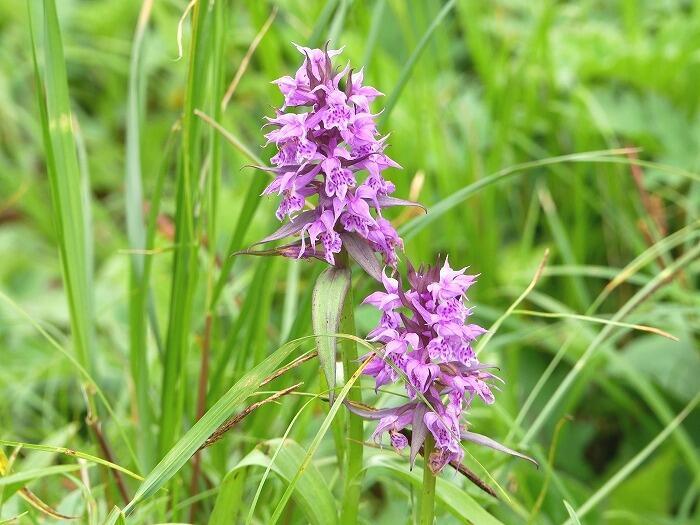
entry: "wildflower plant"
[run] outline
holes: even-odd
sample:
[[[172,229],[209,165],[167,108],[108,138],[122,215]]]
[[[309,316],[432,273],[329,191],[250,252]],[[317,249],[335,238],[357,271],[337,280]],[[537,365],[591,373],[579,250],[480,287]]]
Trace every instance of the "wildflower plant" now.
[[[376,390],[388,383],[403,381],[409,398],[408,403],[392,408],[370,410],[350,405],[351,410],[361,416],[379,421],[372,437],[378,441],[388,432],[392,447],[399,451],[409,445],[408,436],[401,432],[411,425],[410,461],[412,465],[428,434],[434,438],[435,449],[428,459],[429,468],[436,474],[448,463],[459,464],[464,454],[459,441],[464,439],[524,458],[530,459],[484,436],[468,431],[462,418],[476,398],[489,405],[496,401],[489,383],[501,380],[490,371],[496,367],[479,362],[472,344],[486,330],[476,324],[467,322],[473,311],[467,304],[466,292],[476,281],[476,276],[466,274],[466,268],[454,271],[446,258],[444,263],[416,270],[409,265],[408,276],[409,290],[403,291],[398,279],[384,275],[382,281],[385,290],[372,293],[362,302],[373,306],[382,312],[379,324],[367,337],[383,345],[383,352],[373,356],[364,373],[374,377]]]
[[[285,76],[274,81],[284,96],[284,103],[275,116],[267,119],[266,127],[274,128],[265,134],[268,144],[273,143],[278,151],[271,159],[274,180],[264,189],[263,195],[277,195],[281,198],[276,214],[280,221],[289,220],[278,231],[260,242],[265,243],[298,234],[302,239],[279,250],[278,254],[299,258],[317,257],[335,265],[335,257],[346,245],[361,265],[366,262],[368,253],[380,253],[386,265],[395,267],[398,260],[396,251],[403,248],[403,243],[393,226],[381,213],[385,207],[417,204],[392,197],[396,186],[382,176],[385,169],[401,167],[385,153],[387,136],[381,136],[376,125],[376,115],[371,112],[370,103],[382,94],[372,86],[363,86],[363,70],[353,71],[348,65],[339,71],[334,69],[332,59],[340,54],[342,50],[314,49],[296,46],[304,58],[294,77]]]
[[[338,459],[346,458],[345,491],[342,513],[343,523],[356,523],[362,468],[363,418],[378,421],[372,436],[378,443],[385,434],[396,451],[409,447],[411,467],[420,452],[426,457],[422,522],[432,523],[432,499],[426,496],[434,489],[434,476],[449,463],[458,468],[464,456],[463,439],[533,461],[525,456],[469,429],[464,416],[476,399],[492,405],[494,383],[501,380],[493,374],[493,366],[479,362],[472,344],[486,330],[468,320],[473,313],[465,295],[477,277],[452,269],[446,257],[442,263],[416,269],[407,261],[407,290],[398,276],[398,260],[404,243],[391,223],[383,215],[383,209],[394,206],[420,206],[413,202],[393,197],[395,185],[384,177],[385,170],[400,166],[386,154],[387,136],[379,133],[370,105],[382,93],[364,84],[363,72],[346,67],[336,69],[332,62],[343,50],[312,49],[296,45],[304,60],[294,75],[275,79],[285,101],[265,125],[267,143],[277,147],[269,167],[259,167],[274,176],[262,195],[277,195],[280,199],[276,215],[285,224],[256,245],[296,236],[296,240],[279,248],[247,253],[319,259],[331,265],[319,277],[314,288],[312,311],[313,328],[317,339],[318,356],[329,390],[329,400],[334,403],[337,353],[336,333],[354,334],[350,257],[384,287],[362,301],[382,311],[379,325],[368,334],[368,343],[375,349],[358,360],[355,342],[346,343],[342,357],[346,381],[363,362],[362,374],[374,377],[376,390],[389,383],[404,382],[409,401],[397,407],[376,409],[363,404],[359,388],[351,390],[344,402],[350,412],[347,431],[350,443],[346,454],[338,450]]]

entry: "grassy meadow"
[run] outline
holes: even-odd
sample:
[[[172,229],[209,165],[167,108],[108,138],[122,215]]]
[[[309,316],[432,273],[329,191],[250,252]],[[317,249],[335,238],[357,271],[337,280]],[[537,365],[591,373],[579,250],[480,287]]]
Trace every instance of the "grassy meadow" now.
[[[410,471],[407,456],[373,444],[371,422],[364,423],[364,455],[357,518],[340,513],[346,481],[341,457],[354,449],[343,429],[349,413],[337,402],[329,409],[326,387],[313,352],[312,289],[326,263],[236,254],[277,229],[277,198],[259,197],[269,178],[249,165],[267,165],[275,147],[265,147],[263,122],[283,100],[272,80],[295,72],[303,59],[292,45],[345,47],[340,61],[364,68],[365,82],[386,94],[373,103],[382,133],[390,133],[388,154],[404,168],[387,171],[401,198],[419,201],[427,207],[388,210],[406,245],[404,260],[430,264],[439,253],[481,275],[470,293],[475,321],[490,330],[478,349],[504,380],[491,407],[475,401],[468,418],[471,428],[536,458],[540,468],[468,443],[464,464],[497,492],[496,499],[448,467],[436,481],[437,524],[690,524],[700,522],[700,39],[700,2],[677,0],[492,0],[11,0],[0,3],[0,377],[0,523],[183,523],[388,524],[415,522],[423,459]],[[376,325],[377,311],[359,304],[378,284],[354,267],[355,336],[362,338]],[[371,377],[336,385],[340,398],[360,390],[366,403],[389,407],[404,390],[396,385],[376,394]],[[197,451],[221,424],[255,403],[254,410],[205,450]],[[274,372],[291,361],[296,365],[277,378]]]

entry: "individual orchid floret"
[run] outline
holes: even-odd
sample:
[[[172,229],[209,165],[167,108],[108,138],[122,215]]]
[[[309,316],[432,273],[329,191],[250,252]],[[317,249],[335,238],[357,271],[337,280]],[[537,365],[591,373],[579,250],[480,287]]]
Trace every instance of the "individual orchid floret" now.
[[[397,251],[403,250],[403,242],[390,222],[383,217],[383,209],[392,206],[417,204],[391,197],[396,187],[382,175],[386,169],[401,167],[385,154],[386,136],[381,136],[376,125],[376,114],[371,113],[369,104],[382,94],[372,87],[363,85],[364,71],[354,72],[348,67],[341,71],[334,70],[333,61],[343,50],[307,48],[294,44],[303,57],[303,63],[293,77],[286,76],[274,81],[284,96],[284,104],[264,126],[273,128],[264,134],[268,144],[275,144],[277,151],[271,159],[274,168],[260,168],[273,174],[273,180],[264,191],[264,195],[278,194],[281,199],[276,215],[280,221],[290,220],[279,231],[260,242],[281,239],[280,232],[288,236],[301,234],[297,249],[293,250],[288,246],[280,254],[322,258],[333,265],[336,256],[351,239],[348,251],[358,262],[374,259],[374,254],[380,254],[387,265],[395,267],[398,260]],[[372,273],[375,277],[380,271],[382,266],[375,266]]]
[[[429,432],[435,440],[435,450],[428,459],[428,465],[436,474],[448,463],[459,464],[463,457],[462,440],[466,439],[521,457],[525,457],[481,435],[467,431],[463,416],[476,398],[491,405],[495,400],[490,383],[499,379],[488,370],[495,368],[479,361],[472,347],[473,342],[486,330],[475,324],[467,322],[473,311],[467,305],[466,292],[475,282],[477,276],[466,274],[466,268],[454,271],[446,258],[443,264],[416,270],[409,264],[407,290],[403,290],[400,281],[383,273],[382,282],[385,290],[372,293],[362,302],[382,311],[379,325],[370,332],[368,340],[383,343],[383,348],[370,361],[363,373],[374,377],[376,388],[402,380],[410,400],[402,406],[375,412],[350,406],[351,410],[364,417],[380,420],[374,434],[377,439],[384,433],[389,432],[392,445],[397,451],[407,446],[403,438],[396,436],[411,427],[411,433],[401,436],[411,435],[411,463]]]

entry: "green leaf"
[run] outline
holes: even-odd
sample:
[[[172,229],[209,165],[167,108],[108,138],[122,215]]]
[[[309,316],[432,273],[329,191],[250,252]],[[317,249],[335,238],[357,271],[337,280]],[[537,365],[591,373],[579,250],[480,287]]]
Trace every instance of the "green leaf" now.
[[[318,336],[325,336],[317,338],[318,357],[329,388],[329,400],[333,402],[336,377],[336,361],[337,341],[335,337],[328,337],[329,335],[337,333],[339,328],[343,303],[350,287],[351,277],[350,271],[346,268],[329,267],[318,277],[313,291],[312,306],[312,315],[313,333]]]
[[[219,487],[219,493],[216,500],[210,517],[208,523],[210,525],[227,525],[236,522],[237,514],[241,506],[242,498],[242,494],[246,477],[246,470],[235,468],[227,474]]]
[[[290,342],[280,348],[258,365],[247,373],[226,392],[168,452],[165,456],[146,477],[138,489],[132,500],[124,509],[124,514],[129,514],[137,504],[153,494],[174,476],[215,430],[228,419],[236,407],[257,390],[262,381],[279,367],[286,358],[308,338],[302,338]]]
[[[80,465],[74,464],[68,465],[56,465],[48,467],[36,469],[32,469],[8,475],[0,478],[0,487],[6,487],[4,494],[6,498],[32,481],[49,476],[77,471],[81,468]]]
[[[414,67],[438,26],[449,13],[455,5],[456,0],[450,0],[445,4],[422,36],[419,42],[404,65],[397,84],[389,95],[383,112],[379,122],[380,127],[385,125],[400,95],[407,83],[412,73]]]
[[[500,521],[487,512],[473,497],[450,481],[438,477],[437,481],[436,496],[438,501],[447,508],[450,513],[459,518],[481,525],[503,525]],[[382,471],[396,478],[403,479],[418,488],[422,487],[422,469],[417,467],[408,471],[408,463],[398,463],[385,455],[380,454],[372,457],[365,468],[368,471]]]
[[[78,361],[89,372],[91,368],[91,355],[93,332],[92,262],[89,247],[90,225],[86,223],[85,203],[89,203],[89,197],[83,193],[89,188],[83,181],[79,166],[71,112],[63,47],[56,6],[53,0],[44,1],[42,10],[36,0],[28,2],[29,7],[35,77],[37,85],[37,99],[40,112],[47,166],[53,206],[53,218],[59,243],[64,283],[69,305],[72,337]],[[39,57],[43,51],[43,69],[39,64]],[[39,32],[35,38],[34,29]]]
[[[639,373],[646,376],[682,402],[688,402],[697,392],[697,380],[700,376],[700,358],[694,345],[692,334],[688,333],[682,336],[680,341],[663,340],[653,336],[643,336],[626,345],[622,358]]]
[[[147,248],[147,235],[143,209],[143,186],[141,162],[141,136],[140,132],[142,96],[147,79],[142,66],[142,45],[150,16],[153,2],[143,2],[132,45],[129,73],[126,124],[125,173],[124,183],[125,191],[125,209],[127,232],[129,247],[132,251],[130,258],[129,289],[133,291],[129,295],[129,355],[139,421],[142,429],[150,429],[153,410],[149,393],[149,377],[147,333],[147,304],[148,274],[145,270],[145,264],[143,250]],[[143,441],[140,446],[140,461],[145,468],[151,468],[155,460],[155,441],[151,432],[143,432]]]
[[[184,93],[180,158],[177,171],[175,221],[175,245],[170,285],[171,289],[163,366],[163,384],[168,386],[161,391],[161,412],[158,445],[160,454],[164,455],[174,444],[182,424],[188,375],[187,358],[191,344],[191,335],[194,318],[194,304],[197,281],[200,276],[200,260],[198,256],[198,234],[199,218],[196,211],[199,204],[198,180],[201,156],[201,123],[194,115],[194,109],[203,102],[204,96],[207,60],[209,56],[206,40],[210,25],[210,11],[199,2],[194,4],[192,14],[192,38],[186,89]]]
[[[615,327],[611,324],[607,324],[590,343],[582,355],[578,360],[575,367],[570,370],[549,398],[544,406],[528,429],[520,444],[524,446],[528,444],[540,430],[545,422],[551,415],[564,395],[572,385],[577,376],[583,370],[596,352]],[[609,320],[613,322],[621,321],[640,304],[662,283],[669,279],[678,271],[700,256],[700,244],[681,256],[659,273],[646,285],[635,293]]]
[[[500,181],[540,167],[564,163],[607,162],[625,161],[624,157],[618,157],[630,150],[627,149],[609,149],[611,150],[594,151],[577,153],[553,157],[526,162],[507,167],[474,182],[456,191],[429,207],[430,211],[428,214],[419,216],[411,220],[399,229],[400,235],[406,240],[411,238],[452,209],[459,205],[484,188]]]
[[[337,514],[334,498],[329,488],[329,484],[314,465],[310,464],[303,470],[292,496],[302,509],[310,523],[321,525],[330,525],[337,522]],[[292,440],[274,439],[262,444],[245,457],[234,467],[234,471],[251,466],[269,468],[288,484],[300,469],[305,456],[306,452],[299,444]]]
[[[0,446],[20,447],[23,449],[40,451],[54,454],[62,454],[67,456],[80,458],[93,463],[102,465],[121,472],[135,479],[141,480],[142,478],[137,474],[119,465],[95,456],[75,450],[62,447],[58,447],[50,445],[33,444],[29,443],[5,440],[0,440]],[[42,467],[35,470],[40,470],[47,467]],[[28,466],[25,459],[24,466]],[[51,458],[51,454],[46,457]]]
[[[566,500],[562,500],[563,503],[568,513],[573,524],[577,525],[581,525],[580,521],[577,516],[576,513],[572,507]]]
[[[369,364],[372,358],[367,358],[359,367],[346,383],[339,394],[325,418],[310,445],[304,459],[300,465],[294,478],[290,481],[289,485],[278,502],[274,512],[269,522],[273,525],[278,521],[287,503],[297,484],[304,472],[309,466],[313,456],[343,403],[351,388],[360,376],[365,367]],[[344,336],[350,339],[359,340],[353,336]]]
[[[103,525],[123,525],[126,523],[124,514],[119,508],[115,506],[105,520]]]
[[[623,482],[626,479],[659,447],[697,406],[700,402],[700,393],[698,393],[670,423],[643,449],[628,461],[584,502],[564,525],[569,525],[572,523],[578,523],[577,515],[582,518],[592,510]]]

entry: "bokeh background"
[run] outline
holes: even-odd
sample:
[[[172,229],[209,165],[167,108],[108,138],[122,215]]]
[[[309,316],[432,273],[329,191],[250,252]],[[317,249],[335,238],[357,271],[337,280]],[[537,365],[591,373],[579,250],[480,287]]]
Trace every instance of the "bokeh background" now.
[[[373,108],[392,107],[381,118],[381,132],[390,134],[388,153],[404,167],[390,172],[398,194],[445,212],[425,223],[411,211],[391,215],[406,235],[406,257],[420,265],[448,253],[453,266],[467,266],[481,278],[470,294],[478,323],[490,327],[524,291],[548,248],[549,260],[535,288],[501,326],[484,351],[483,359],[498,364],[505,383],[494,407],[475,406],[470,419],[473,429],[537,455],[541,469],[477,449],[466,463],[486,479],[477,459],[512,498],[496,503],[453,474],[443,475],[504,523],[561,523],[570,517],[563,500],[581,512],[581,523],[695,523],[700,516],[700,415],[693,408],[700,386],[698,262],[700,195],[700,3],[680,0],[647,1],[397,0],[278,1],[225,1],[210,51],[219,65],[220,83],[208,73],[194,78],[202,92],[200,109],[210,115],[238,70],[243,73],[226,109],[216,115],[223,127],[263,161],[274,153],[263,148],[262,122],[282,100],[271,80],[296,71],[301,57],[291,44],[345,46],[342,59],[365,69],[365,81],[386,94]],[[174,387],[163,378],[163,335],[170,320],[177,215],[178,137],[170,150],[166,144],[186,100],[191,29],[184,23],[184,57],[178,60],[177,29],[186,1],[156,0],[143,41],[136,83],[130,87],[130,60],[141,1],[61,0],[57,3],[80,168],[92,211],[86,222],[95,266],[91,286],[94,341],[89,350],[95,377],[116,411],[100,418],[117,462],[145,474],[159,456],[157,439],[163,392]],[[24,1],[0,2],[0,322],[0,439],[51,444],[99,453],[85,426],[85,403],[75,366],[36,330],[40,327],[71,355],[74,345],[58,249],[57,208],[52,204],[32,60],[29,19]],[[177,372],[182,414],[174,432],[178,438],[195,419],[202,340],[211,288],[228,260],[231,265],[213,315],[209,406],[243,373],[290,338],[311,334],[309,296],[321,264],[230,255],[229,248],[242,249],[276,229],[275,198],[251,204],[256,173],[240,149],[221,139],[214,207],[205,190],[192,215],[206,224],[198,237],[186,351]],[[171,503],[141,508],[132,519],[146,523],[191,516],[190,497],[198,495],[193,522],[206,523],[225,474],[258,443],[281,436],[303,402],[300,398],[262,409],[202,458],[203,482],[191,493],[189,464],[175,478]],[[130,358],[130,247],[127,210],[151,211],[159,172],[165,175],[150,257],[150,321],[145,353],[154,415],[150,428],[140,426]],[[39,478],[29,487],[64,514],[79,514],[92,503],[97,517],[120,499],[107,473],[94,471],[92,487],[84,488],[77,473]],[[415,497],[409,483],[395,472],[368,471],[360,515],[376,524],[406,522]],[[126,190],[129,96],[137,99],[143,201],[135,202]],[[304,448],[316,433],[326,410],[320,401],[306,409],[289,435]],[[14,465],[17,471],[68,463],[64,456],[23,450]],[[330,434],[316,456],[317,469],[331,487],[338,485]],[[26,523],[50,519],[14,494],[3,503],[0,520],[27,510]],[[285,485],[278,478],[266,484],[254,518],[264,523]],[[263,470],[250,469],[240,489],[242,501],[251,501]],[[210,169],[205,156],[217,133],[201,122],[201,174]],[[647,331],[601,324],[609,320],[657,327],[678,337],[677,342]],[[358,336],[366,334],[376,320],[373,311],[357,307]],[[136,466],[119,434],[122,429],[139,457],[147,441],[154,451]],[[318,390],[312,364],[295,372],[309,392]],[[354,282],[357,302],[375,286],[358,271]],[[578,361],[579,367],[556,406],[546,405]],[[288,512],[289,524],[309,521],[299,505]],[[256,34],[262,37],[244,71],[239,68]],[[439,524],[462,521],[441,503]],[[479,189],[471,185],[500,172],[504,177]],[[671,422],[686,406],[691,412],[680,427]],[[374,397],[368,381],[366,397],[379,405],[392,399]],[[391,459],[407,471],[406,460]]]

